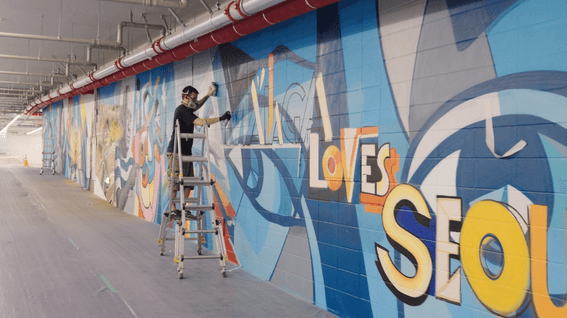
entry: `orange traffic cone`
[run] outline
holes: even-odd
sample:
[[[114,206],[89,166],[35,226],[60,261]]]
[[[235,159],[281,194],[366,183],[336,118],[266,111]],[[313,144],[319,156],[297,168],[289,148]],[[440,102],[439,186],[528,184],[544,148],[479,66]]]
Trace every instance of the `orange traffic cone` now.
[[[29,166],[28,159],[27,161],[27,156],[26,154],[24,161],[24,167],[25,167]]]

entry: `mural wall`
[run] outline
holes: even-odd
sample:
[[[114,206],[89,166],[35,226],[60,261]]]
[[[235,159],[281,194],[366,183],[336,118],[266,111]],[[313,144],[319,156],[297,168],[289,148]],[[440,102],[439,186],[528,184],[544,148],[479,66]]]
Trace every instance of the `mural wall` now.
[[[343,317],[567,317],[567,238],[566,232],[567,189],[567,2],[526,0],[485,1],[455,0],[345,0],[259,32],[100,89],[95,95],[88,95],[44,108],[44,134],[55,133],[57,171],[87,187],[92,183],[94,192],[127,212],[158,224],[168,204],[165,151],[173,126],[172,120],[183,86],[194,85],[204,96],[211,81],[220,84],[218,97],[209,99],[198,115],[209,118],[231,110],[234,118],[227,126],[217,125],[211,128],[210,144],[217,219],[222,219],[230,260],[250,272]]]
[[[43,111],[43,134],[44,138],[52,138],[55,145],[54,164],[57,172],[62,174],[80,184],[86,188],[90,188],[91,170],[93,163],[91,159],[92,130],[94,103],[95,99],[93,94],[89,95],[81,95],[62,101],[53,104],[47,107]]]

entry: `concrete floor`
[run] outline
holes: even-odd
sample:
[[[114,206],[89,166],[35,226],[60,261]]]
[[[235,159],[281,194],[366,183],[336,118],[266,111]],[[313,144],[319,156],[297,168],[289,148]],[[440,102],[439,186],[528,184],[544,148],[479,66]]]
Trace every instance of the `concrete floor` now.
[[[128,214],[114,207],[72,181],[60,175],[39,174],[39,169],[6,164],[0,167],[0,317],[185,317],[337,317],[305,300],[294,296],[232,265],[227,278],[221,278],[217,260],[186,261],[185,278],[178,280],[172,253],[173,242],[169,241],[165,256],[160,256],[157,244],[159,226]]]

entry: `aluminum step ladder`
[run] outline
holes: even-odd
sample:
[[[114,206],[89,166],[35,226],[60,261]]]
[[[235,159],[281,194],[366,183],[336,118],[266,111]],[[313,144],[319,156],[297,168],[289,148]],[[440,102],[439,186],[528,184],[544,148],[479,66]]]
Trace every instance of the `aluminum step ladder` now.
[[[43,173],[44,168],[47,169],[51,169],[53,176],[55,173],[54,164],[54,160],[55,148],[53,135],[49,137],[43,137],[43,141],[42,162],[42,166],[40,169],[40,175],[44,174]]]
[[[227,277],[226,266],[227,253],[224,242],[223,231],[220,220],[216,219],[213,200],[212,187],[214,183],[210,176],[210,166],[208,136],[208,126],[204,124],[204,133],[180,133],[179,121],[176,121],[172,166],[178,165],[180,174],[176,176],[173,170],[170,179],[170,210],[163,213],[158,242],[161,256],[165,252],[166,241],[175,240],[174,261],[177,265],[178,279],[183,278],[184,270],[184,261],[192,259],[219,259],[220,269],[222,277]],[[201,139],[201,156],[186,156],[182,155],[180,144],[182,138]],[[201,255],[206,233],[214,234],[217,249],[217,253],[212,255]],[[182,162],[195,162],[199,168],[197,176],[193,177],[182,176]],[[197,255],[185,255],[185,240],[193,240],[197,242]],[[212,222],[212,229],[205,229],[205,216],[207,211],[210,211]],[[167,231],[171,222],[175,222],[174,237],[167,237]],[[186,197],[184,189],[189,186],[193,186],[192,196],[196,191],[196,196]],[[174,184],[179,184],[179,198],[173,198]],[[186,225],[194,223],[193,229]]]

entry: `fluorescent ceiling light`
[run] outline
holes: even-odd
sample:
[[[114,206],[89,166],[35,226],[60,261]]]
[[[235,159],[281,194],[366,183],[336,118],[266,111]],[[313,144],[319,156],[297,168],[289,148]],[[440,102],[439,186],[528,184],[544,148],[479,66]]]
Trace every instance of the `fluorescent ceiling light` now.
[[[11,125],[22,115],[20,114],[18,115],[3,128],[0,132],[0,134],[5,133],[10,125]]]
[[[43,128],[41,127],[40,127],[37,129],[27,133],[27,135],[29,135],[41,130]]]

